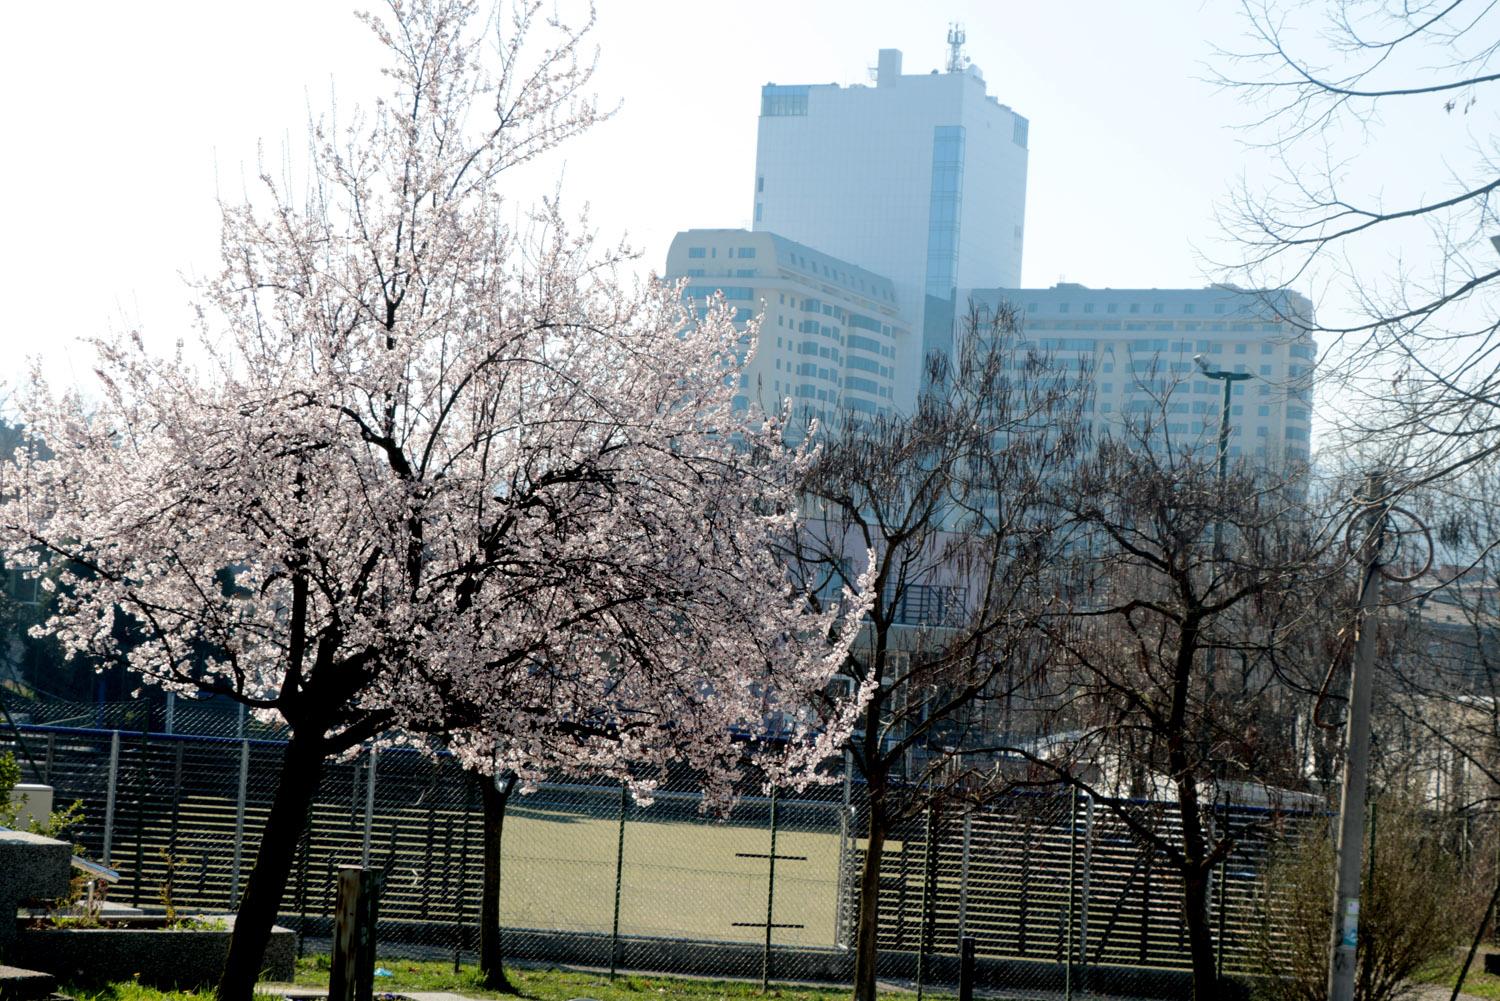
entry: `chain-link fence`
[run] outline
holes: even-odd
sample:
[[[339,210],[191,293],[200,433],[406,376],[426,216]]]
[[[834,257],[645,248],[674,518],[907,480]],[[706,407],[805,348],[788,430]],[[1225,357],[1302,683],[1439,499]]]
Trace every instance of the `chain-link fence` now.
[[[727,818],[704,812],[691,775],[682,774],[641,807],[618,786],[558,781],[509,799],[503,827],[500,914],[506,960],[776,981],[850,983],[867,814],[860,784],[847,775],[829,785],[765,795],[753,778]],[[900,821],[884,845],[880,885],[880,975],[922,989],[956,984],[961,939],[975,939],[978,984],[999,997],[1183,997],[1189,995],[1189,959],[1180,880],[1160,853],[1148,850],[1116,811],[1081,795],[1007,795],[980,809],[923,812]],[[19,727],[0,730],[0,748],[32,762],[62,803],[82,800],[84,820],[71,835],[89,855],[121,871],[112,902],[157,908],[169,873],[178,910],[224,911],[235,907],[249,874],[275,788],[283,747],[279,733],[238,715],[180,703],[152,707],[33,706]],[[477,948],[484,826],[478,780],[445,755],[401,749],[362,753],[327,766],[283,901],[280,922],[300,932],[305,950],[326,949],[338,866],[363,863],[386,872],[378,932],[383,954],[474,961]],[[1216,871],[1208,902],[1222,972],[1254,974],[1255,903],[1268,842],[1268,811],[1237,807],[1210,818],[1241,830],[1235,851]],[[1171,834],[1176,814],[1166,804],[1142,802],[1132,820]]]

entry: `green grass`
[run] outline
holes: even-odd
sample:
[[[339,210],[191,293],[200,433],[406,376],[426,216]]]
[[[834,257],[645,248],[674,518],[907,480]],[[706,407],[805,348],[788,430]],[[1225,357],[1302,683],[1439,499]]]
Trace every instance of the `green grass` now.
[[[1465,977],[1462,994],[1500,1001],[1500,977],[1486,974],[1483,969],[1483,953],[1489,950],[1482,947]],[[1465,954],[1465,950],[1444,959],[1431,963],[1419,970],[1411,979],[1415,983],[1440,985],[1450,989],[1455,982]]]
[[[633,975],[621,975],[612,980],[601,974],[579,972],[509,968],[507,973],[525,1001],[566,1001],[582,997],[605,1001],[764,1001],[765,997],[793,1001],[847,1001],[848,989],[835,987],[821,989],[774,986],[764,994],[755,983]],[[444,991],[485,999],[514,997],[480,988],[478,967],[464,966],[457,973],[449,962],[381,959],[377,963],[392,972],[392,978],[377,978],[374,991],[394,993]],[[76,989],[63,986],[64,993],[80,1001],[209,1001],[211,994],[155,990],[129,980],[100,988]],[[329,976],[329,958],[325,955],[298,959],[295,982],[302,987],[327,987]],[[279,995],[259,993],[259,1001],[271,1001]],[[943,1001],[942,995],[933,995],[934,1001]]]
[[[204,1001],[213,997],[209,992],[198,993],[179,991],[165,991],[143,985],[133,981],[123,981],[99,987],[79,988],[63,985],[60,989],[63,994],[78,1001]],[[280,995],[256,994],[257,1001],[281,1001]]]
[[[735,1001],[768,997],[799,1001],[847,1001],[848,989],[834,987],[819,989],[775,987],[763,995],[758,984],[744,982],[686,979],[657,976],[619,975],[612,981],[603,974],[554,970],[507,968],[507,974],[523,997],[532,1001],[566,1001],[583,996],[601,1001],[650,1001],[654,999],[679,998],[697,1001]],[[510,997],[480,988],[478,967],[465,966],[456,974],[449,962],[382,960],[377,963],[393,973],[393,977],[376,979],[376,992],[448,991],[480,998]],[[302,986],[326,986],[328,981],[328,956],[317,956],[298,960],[296,983]]]

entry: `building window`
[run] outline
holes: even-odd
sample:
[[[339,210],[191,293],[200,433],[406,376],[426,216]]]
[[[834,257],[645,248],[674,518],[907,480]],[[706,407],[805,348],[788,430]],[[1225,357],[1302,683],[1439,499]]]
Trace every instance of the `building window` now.
[[[804,116],[808,115],[808,101],[809,85],[786,86],[767,85],[762,88],[762,104],[761,117]]]
[[[757,193],[762,193],[764,190],[764,179],[763,175],[757,177],[757,182],[756,189]]]
[[[706,257],[706,248],[702,247],[690,247],[688,253],[689,259],[702,259]]]
[[[754,259],[757,255],[757,251],[755,247],[740,247],[737,252],[737,256],[742,259]]]

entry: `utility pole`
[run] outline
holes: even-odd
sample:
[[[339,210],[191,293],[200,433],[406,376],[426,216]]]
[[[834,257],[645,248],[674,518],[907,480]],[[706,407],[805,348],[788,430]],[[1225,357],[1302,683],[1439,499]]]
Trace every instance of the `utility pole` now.
[[[1346,755],[1342,791],[1328,991],[1329,1001],[1352,1001],[1354,996],[1369,750],[1373,665],[1378,627],[1377,614],[1382,580],[1382,552],[1390,510],[1383,477],[1378,472],[1368,475],[1365,490],[1367,531],[1358,552],[1364,568],[1358,609],[1356,650],[1351,670],[1348,718],[1346,725]]]

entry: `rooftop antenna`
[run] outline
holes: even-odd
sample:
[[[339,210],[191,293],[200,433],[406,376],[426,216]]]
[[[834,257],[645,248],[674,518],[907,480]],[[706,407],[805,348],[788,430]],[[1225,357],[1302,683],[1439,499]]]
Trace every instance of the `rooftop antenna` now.
[[[962,48],[967,37],[962,24],[954,22],[950,24],[947,36],[947,40],[950,50],[947,66],[947,73],[960,73],[964,71],[966,61],[963,55]]]

